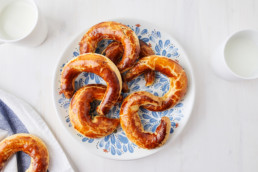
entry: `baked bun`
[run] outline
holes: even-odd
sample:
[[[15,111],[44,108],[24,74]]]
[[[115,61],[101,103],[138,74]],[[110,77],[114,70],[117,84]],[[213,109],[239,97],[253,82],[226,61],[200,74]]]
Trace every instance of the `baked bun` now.
[[[106,136],[114,132],[114,131],[119,125],[119,119],[114,119],[108,118],[102,115],[98,115],[94,117],[92,117],[91,112],[91,103],[95,100],[102,100],[105,94],[107,87],[103,85],[99,84],[91,84],[83,87],[78,90],[74,95],[71,101],[69,109],[69,114],[70,120],[74,128],[79,132],[85,136],[89,138],[98,138]]]
[[[117,66],[121,73],[125,72],[127,70],[135,63],[139,56],[140,48],[140,46],[138,38],[134,32],[131,28],[123,24],[117,22],[111,21],[106,21],[108,22],[103,22],[95,25],[88,30],[84,35],[79,44],[80,46],[80,52],[81,54],[88,53],[94,53],[97,47],[98,43],[99,42],[104,39],[109,39],[114,40],[120,42],[123,46],[123,51],[124,49],[123,55],[121,60],[117,65]]]
[[[31,156],[31,163],[28,169],[27,168],[27,172],[46,172],[48,168],[49,162],[49,156],[47,148],[43,141],[37,137],[30,134],[26,134],[22,133],[20,134],[16,134],[6,138],[0,142],[0,171],[2,170],[5,164],[11,156],[17,152],[21,151],[24,152],[30,156]]]
[[[122,86],[122,81],[120,73],[115,64],[111,60],[104,56],[99,54],[91,53],[85,53],[87,54],[82,54],[68,62],[64,67],[61,76],[61,83],[60,87],[61,89],[60,93],[63,93],[66,98],[71,98],[74,93],[74,81],[79,74],[83,72],[89,72],[97,74],[105,80],[107,84],[107,88],[102,100],[102,101],[97,110],[99,114],[103,115],[108,113],[109,111],[118,100],[121,92]]]
[[[153,149],[162,145],[165,143],[169,135],[171,126],[170,121],[168,117],[162,117],[160,124],[154,133],[145,132],[142,126],[140,118],[138,114],[139,107],[142,106],[147,109],[153,111],[163,111],[168,109],[172,107],[178,103],[184,96],[187,90],[187,77],[185,72],[181,66],[176,62],[166,57],[154,55],[140,59],[135,65],[135,66],[126,73],[125,78],[127,80],[131,80],[136,77],[148,70],[158,71],[162,73],[167,76],[170,80],[170,87],[168,92],[162,97],[158,97],[150,93],[145,91],[141,91],[135,92],[126,97],[123,102],[121,107],[120,116],[120,123],[128,138],[134,143],[140,147],[148,149]]]

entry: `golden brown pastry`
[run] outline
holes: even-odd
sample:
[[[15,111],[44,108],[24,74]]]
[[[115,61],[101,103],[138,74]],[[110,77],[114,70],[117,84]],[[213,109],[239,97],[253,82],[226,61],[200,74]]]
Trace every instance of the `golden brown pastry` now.
[[[83,72],[89,72],[97,74],[105,80],[107,84],[107,88],[101,103],[97,110],[100,115],[108,114],[107,113],[117,101],[120,95],[122,87],[122,81],[121,76],[119,71],[115,65],[111,60],[104,56],[99,54],[91,53],[82,54],[68,62],[64,67],[61,76],[61,83],[60,87],[61,89],[60,93],[64,94],[66,98],[71,98],[74,93],[74,81],[79,74]]]
[[[182,67],[177,63],[169,58],[155,55],[145,57],[139,60],[133,68],[128,71],[125,76],[126,79],[130,80],[138,76],[148,70],[158,71],[166,75],[170,80],[170,87],[168,92],[162,97],[158,97],[148,92],[142,91],[135,92],[126,97],[123,102],[121,107],[120,114],[120,123],[128,138],[140,147],[148,149],[152,149],[163,145],[166,141],[169,135],[171,125],[168,117],[162,117],[160,124],[154,133],[145,132],[142,126],[140,118],[138,114],[139,107],[142,106],[147,109],[153,111],[161,111],[166,110],[172,107],[178,103],[184,96],[187,90],[187,79],[186,74]]]
[[[121,60],[117,65],[117,66],[121,73],[125,72],[127,70],[135,63],[139,56],[140,48],[139,42],[138,38],[132,29],[131,29],[127,26],[117,22],[111,21],[107,21],[109,22],[103,22],[95,25],[88,30],[83,37],[79,44],[80,46],[80,52],[81,54],[86,53],[92,53],[96,50],[98,42],[104,39],[109,39],[114,40],[120,42],[123,46],[123,51],[124,49],[123,55]]]
[[[140,107],[141,106],[148,105],[152,105],[156,106],[160,105],[159,99],[158,101],[155,96],[148,92],[142,91],[138,91],[140,92],[135,92],[126,97],[123,102],[121,107],[120,114],[120,122],[121,126],[129,140],[131,141],[140,147],[147,149],[153,149],[158,147],[164,144],[168,138],[170,132],[170,128],[171,126],[170,121],[168,117],[162,117],[160,124],[154,133],[145,132],[141,123],[140,116],[139,118],[138,111]]]
[[[0,142],[0,171],[2,170],[5,164],[12,155],[19,151],[22,151],[31,156],[31,162],[30,166],[27,170],[27,172],[46,172],[48,168],[49,162],[49,156],[47,148],[43,141],[37,137],[30,134],[26,134],[22,133],[23,134],[16,134],[9,137]]]
[[[123,47],[121,43],[115,41],[111,42],[102,52],[102,55],[104,55],[110,59],[116,66],[120,60],[121,56],[122,57],[124,50],[123,52]]]
[[[145,57],[139,60],[134,66],[134,67],[129,70],[124,77],[125,81],[129,81],[140,75],[146,71],[151,70],[160,72],[168,77],[170,81],[170,85],[169,90],[163,97],[156,97],[160,103],[160,105],[159,106],[149,105],[145,105],[144,108],[145,108],[152,111],[162,111],[166,110],[170,108],[176,104],[183,98],[186,93],[187,89],[187,85],[188,83],[186,74],[182,67],[176,62],[164,56],[153,55],[151,56]]]
[[[103,50],[102,54],[106,56],[110,59],[116,64],[117,64],[122,56],[123,52],[123,47],[121,43],[114,41],[113,41]],[[141,58],[152,55],[155,55],[155,53],[150,46],[143,41],[141,40],[139,40],[140,45],[140,49],[139,58]],[[148,86],[152,85],[154,83],[155,79],[155,72],[151,70],[150,70],[145,73],[144,74],[145,79],[146,83],[145,85]],[[125,92],[129,91],[125,88],[127,87],[123,87]]]
[[[150,46],[145,43],[144,41],[140,41],[140,48],[141,46],[139,57],[140,58],[146,57],[151,55],[155,55],[155,53]],[[155,80],[155,72],[152,70],[148,70],[148,71],[144,73],[144,75],[146,83],[145,85],[148,86],[153,85],[153,84]]]
[[[106,136],[114,132],[114,130],[118,127],[119,123],[119,119],[114,119],[108,118],[104,116],[99,116],[91,117],[90,111],[91,109],[91,104],[89,104],[95,100],[102,100],[106,91],[107,87],[103,85],[99,84],[90,84],[92,85],[87,85],[79,89],[74,95],[71,101],[69,109],[69,114],[70,120],[74,128],[82,134],[87,137],[92,138],[98,138]]]

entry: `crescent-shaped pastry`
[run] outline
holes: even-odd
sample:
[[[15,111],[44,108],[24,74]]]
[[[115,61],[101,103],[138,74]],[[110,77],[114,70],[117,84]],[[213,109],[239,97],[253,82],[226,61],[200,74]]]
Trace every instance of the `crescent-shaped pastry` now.
[[[95,100],[102,100],[106,91],[107,87],[103,85],[97,84],[90,84],[92,85],[87,85],[79,89],[74,95],[71,101],[69,109],[69,114],[70,120],[74,128],[82,134],[87,137],[92,138],[98,138],[106,136],[114,132],[114,130],[118,127],[119,123],[119,119],[113,119],[98,115],[92,118],[90,112],[91,108],[91,104],[89,104]]]
[[[163,97],[159,97],[155,96],[157,101],[161,103],[157,106],[158,105],[145,105],[144,108],[145,108],[152,111],[163,111],[168,109],[172,107],[180,101],[184,96],[186,94],[188,81],[187,80],[187,76],[183,68],[176,62],[164,56],[153,55],[151,56],[145,57],[139,60],[126,74],[124,78],[125,81],[129,81],[140,75],[146,71],[151,70],[160,72],[168,77],[170,81],[170,85],[169,90]]]
[[[121,73],[125,72],[127,70],[135,63],[139,56],[140,48],[139,42],[138,38],[132,29],[131,29],[127,26],[117,22],[111,21],[107,21],[109,22],[103,22],[95,25],[88,30],[85,34],[81,40],[79,44],[80,46],[80,52],[81,54],[86,53],[92,53],[96,50],[98,42],[104,39],[109,39],[114,40],[120,42],[123,46],[123,51],[124,49],[123,55],[121,60],[117,65],[117,66]]]
[[[158,97],[148,92],[142,91],[135,92],[125,98],[122,104],[120,114],[120,123],[128,138],[140,147],[148,149],[152,149],[160,146],[164,144],[168,138],[171,125],[168,117],[162,117],[160,124],[154,133],[145,132],[142,126],[140,118],[138,114],[139,107],[142,106],[147,109],[153,111],[163,111],[168,109],[172,107],[178,103],[184,96],[187,90],[187,77],[185,72],[179,64],[172,60],[166,57],[154,55],[140,59],[135,65],[135,66],[126,73],[125,78],[127,80],[131,80],[136,77],[148,70],[158,71],[162,73],[167,76],[170,80],[170,87],[168,92],[162,97]]]
[[[104,56],[99,54],[91,53],[82,54],[68,62],[64,67],[61,76],[61,83],[60,87],[61,89],[60,93],[63,93],[66,98],[71,98],[74,93],[74,81],[79,74],[83,72],[89,72],[97,74],[105,80],[107,84],[107,88],[101,103],[97,110],[100,115],[108,114],[107,113],[117,101],[120,95],[122,87],[122,81],[120,73],[115,64],[111,60]]]
[[[21,133],[23,134],[16,134],[9,137],[0,142],[0,171],[2,170],[5,164],[11,156],[17,152],[22,151],[31,156],[31,163],[28,169],[27,168],[27,172],[46,172],[48,168],[49,162],[49,156],[47,148],[43,141],[37,137],[29,134],[25,134]]]
[[[145,132],[141,123],[141,120],[138,114],[139,106],[150,105],[158,106],[160,104],[159,100],[156,99],[155,96],[148,92],[143,91],[139,91],[131,94],[125,98],[122,104],[120,112],[120,122],[121,126],[129,140],[131,141],[140,147],[147,149],[153,149],[158,147],[164,144],[168,138],[169,137],[170,129],[171,125],[170,120],[168,117],[162,117],[160,124],[154,133]]]
[[[123,47],[121,43],[114,41],[113,40],[102,52],[102,54],[109,58],[112,61],[116,64],[117,64],[122,56],[123,52]],[[139,40],[140,45],[140,49],[139,58],[141,58],[152,55],[155,55],[155,53],[150,46],[143,41],[141,40]],[[148,86],[152,85],[154,83],[155,79],[155,72],[151,70],[147,71],[146,70],[146,74],[145,72],[144,75],[146,83],[145,85]],[[124,89],[124,91],[128,91],[127,87],[123,87]]]

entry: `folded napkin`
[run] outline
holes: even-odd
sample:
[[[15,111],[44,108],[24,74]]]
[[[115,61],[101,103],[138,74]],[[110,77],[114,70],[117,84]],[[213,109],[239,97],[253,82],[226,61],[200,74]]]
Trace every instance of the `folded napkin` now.
[[[0,141],[9,135],[20,133],[29,133],[34,135],[42,139],[46,145],[49,151],[50,161],[48,171],[51,172],[72,172],[74,171],[67,158],[65,154],[57,141],[46,124],[36,111],[33,108],[23,101],[1,90],[0,91]],[[26,154],[22,152],[19,152],[8,162],[3,172],[13,171],[11,172],[19,171],[23,172],[29,167],[30,163],[30,157]]]

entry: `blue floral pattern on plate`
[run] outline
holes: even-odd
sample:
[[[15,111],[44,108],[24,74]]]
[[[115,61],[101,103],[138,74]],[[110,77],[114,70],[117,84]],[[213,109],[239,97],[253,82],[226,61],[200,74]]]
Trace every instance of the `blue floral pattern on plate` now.
[[[79,133],[76,134],[81,140],[83,142],[90,144],[95,144],[97,149],[102,149],[105,153],[109,153],[112,155],[121,156],[127,153],[134,153],[136,148],[140,149],[127,138],[124,132],[120,126],[114,133],[103,138],[99,139],[91,139],[84,136]],[[180,53],[179,55],[178,50],[172,43],[169,39],[163,39],[161,31],[154,30],[150,30],[143,28],[138,24],[134,26],[128,25],[133,30],[134,30],[139,39],[144,40],[147,44],[151,45],[157,55],[166,56],[175,60],[179,61]],[[173,108],[162,112],[152,112],[142,108],[140,108],[139,113],[141,120],[143,126],[145,130],[150,132],[154,132],[159,124],[161,117],[166,116],[171,120],[171,126],[170,133],[172,134],[179,124],[179,122],[184,116],[184,106],[183,101]],[[129,94],[136,91],[141,90],[147,91],[157,96],[162,96],[168,91],[169,87],[169,81],[167,77],[160,73],[156,71],[156,80],[153,86],[145,87],[145,81],[142,75],[128,83],[130,89],[130,93],[124,93],[123,96],[125,97]],[[105,81],[100,77],[92,73],[81,73],[75,82],[75,89],[78,89],[84,85],[95,83],[100,84],[106,85]],[[62,95],[58,101],[59,106],[64,109],[67,114],[65,117],[66,122],[69,127],[72,127],[69,117],[68,112],[70,101],[71,100],[67,99]],[[114,106],[111,110],[107,115],[108,117],[117,118],[119,117],[121,103],[118,105]],[[96,49],[96,53],[100,53],[112,40],[103,40],[98,44],[98,48]],[[72,55],[74,57],[79,56],[79,51],[77,46]],[[65,64],[60,65],[60,73],[61,71]]]

